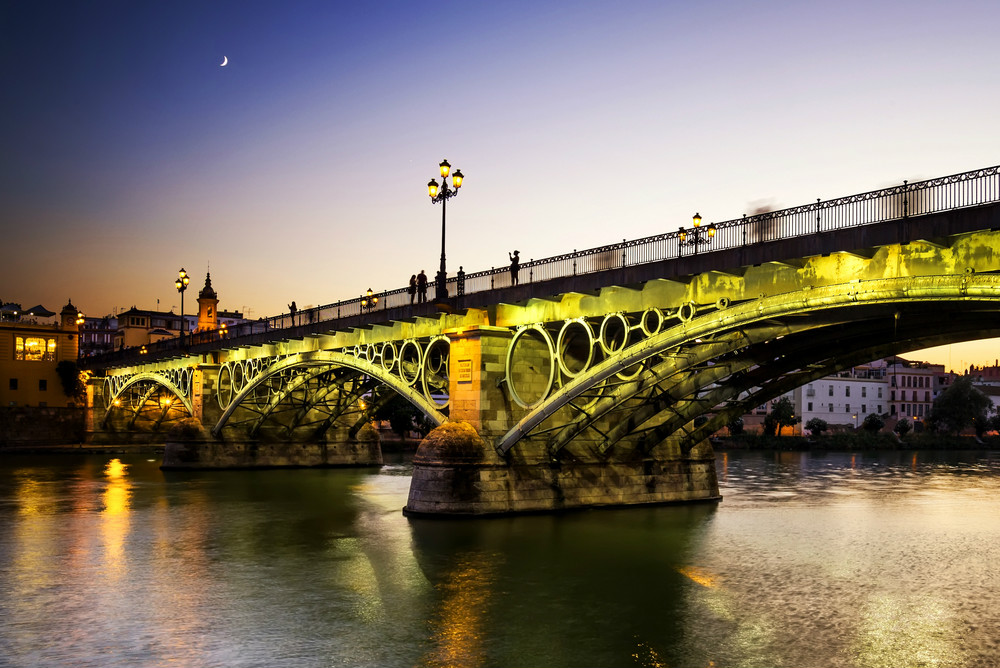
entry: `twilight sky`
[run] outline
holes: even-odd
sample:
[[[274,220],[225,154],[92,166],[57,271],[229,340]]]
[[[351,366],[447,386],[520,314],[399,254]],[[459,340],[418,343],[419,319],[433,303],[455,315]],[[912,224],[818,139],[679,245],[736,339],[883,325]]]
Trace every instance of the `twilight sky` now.
[[[0,4],[0,223],[3,234],[0,299],[59,309],[69,298],[88,315],[105,315],[131,307],[180,309],[173,281],[181,265],[195,277],[185,305],[189,312],[209,266],[223,307],[255,317],[280,313],[294,299],[300,308],[403,285],[420,268],[433,277],[440,253],[440,208],[429,203],[425,187],[444,157],[467,176],[460,196],[449,203],[447,249],[449,273],[501,266],[515,247],[526,260],[671,230],[688,223],[696,210],[709,222],[735,218],[761,205],[788,206],[998,164],[997,108],[1000,101],[1000,5],[994,0],[855,2],[495,2],[80,2],[36,0]],[[994,363],[1000,344],[950,348],[937,360],[947,364]]]

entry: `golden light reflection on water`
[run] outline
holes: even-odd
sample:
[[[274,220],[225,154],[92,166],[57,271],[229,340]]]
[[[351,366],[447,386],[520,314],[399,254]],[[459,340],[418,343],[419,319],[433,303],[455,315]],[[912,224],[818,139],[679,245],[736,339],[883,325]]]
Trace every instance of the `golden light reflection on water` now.
[[[129,531],[130,520],[129,516],[131,492],[131,485],[128,479],[127,465],[116,458],[109,461],[103,470],[108,483],[102,495],[103,506],[101,532],[104,543],[105,569],[108,576],[120,578],[125,568],[124,544]]]
[[[421,665],[427,667],[474,668],[485,664],[486,658],[483,645],[485,633],[484,625],[488,603],[494,587],[496,565],[503,557],[498,554],[470,553],[461,557],[437,588],[445,593],[439,611],[431,623],[433,648],[424,658]]]
[[[920,594],[912,596],[879,595],[868,600],[860,615],[859,628],[854,647],[855,665],[867,668],[891,668],[905,666],[963,665],[962,627],[955,613],[943,601]]]
[[[681,574],[689,578],[696,583],[705,587],[717,587],[716,576],[705,569],[694,566],[680,566],[676,568]]]

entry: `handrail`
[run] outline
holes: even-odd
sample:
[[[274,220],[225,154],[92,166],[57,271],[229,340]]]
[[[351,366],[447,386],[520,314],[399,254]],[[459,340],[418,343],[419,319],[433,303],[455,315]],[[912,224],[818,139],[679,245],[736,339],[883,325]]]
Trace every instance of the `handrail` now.
[[[743,217],[714,224],[715,232],[711,252],[781,239],[791,238],[880,223],[916,216],[1000,202],[1000,165],[912,183],[905,181],[900,185],[843,197]],[[519,272],[520,282],[529,283],[634,266],[682,257],[686,251],[678,230],[522,263]],[[215,330],[185,335],[185,346],[218,342],[223,335],[228,340],[250,337],[261,333],[364,315],[368,310],[361,305],[362,296],[330,304],[264,318],[230,327],[225,335]],[[509,266],[464,274],[461,283],[461,294],[468,295],[512,286]],[[376,312],[411,305],[413,298],[405,287],[379,293]],[[146,345],[149,354],[180,349],[178,337]],[[453,276],[446,280],[449,296],[459,294],[459,277]],[[90,358],[95,362],[113,361],[123,350]],[[428,284],[429,294],[435,294],[436,280]],[[686,253],[697,253],[697,246]]]

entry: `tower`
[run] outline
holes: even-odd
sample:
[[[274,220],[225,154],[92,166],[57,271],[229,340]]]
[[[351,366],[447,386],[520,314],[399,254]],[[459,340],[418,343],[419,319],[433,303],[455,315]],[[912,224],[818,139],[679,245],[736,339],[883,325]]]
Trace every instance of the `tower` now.
[[[218,328],[218,315],[217,311],[218,299],[217,294],[213,288],[211,283],[210,272],[206,273],[206,280],[204,288],[200,291],[198,296],[199,310],[197,331],[213,330]]]

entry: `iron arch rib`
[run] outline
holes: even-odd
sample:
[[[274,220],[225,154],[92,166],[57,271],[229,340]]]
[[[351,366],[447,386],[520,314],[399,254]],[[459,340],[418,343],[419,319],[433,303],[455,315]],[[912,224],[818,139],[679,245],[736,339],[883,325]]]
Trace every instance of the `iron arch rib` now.
[[[501,456],[543,422],[578,397],[619,372],[651,358],[705,339],[719,338],[728,332],[756,327],[769,321],[788,323],[792,317],[802,321],[802,328],[816,327],[815,320],[827,325],[840,321],[862,321],[883,318],[897,308],[912,304],[935,303],[965,312],[980,309],[996,316],[1000,297],[1000,276],[990,274],[887,278],[820,287],[744,302],[734,307],[700,316],[659,333],[621,351],[569,382],[535,408],[494,444]],[[818,359],[826,358],[822,351],[814,349],[813,355]],[[983,327],[981,323],[970,338],[974,338]]]
[[[236,410],[272,378],[290,369],[303,369],[308,367],[331,368],[341,367],[353,369],[386,386],[402,396],[424,414],[435,427],[446,421],[446,416],[429,400],[402,380],[385,370],[382,366],[345,353],[330,351],[312,351],[287,356],[271,365],[246,384],[225,409],[217,424],[212,429],[212,435],[217,438]]]

